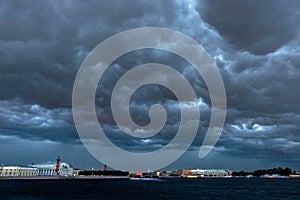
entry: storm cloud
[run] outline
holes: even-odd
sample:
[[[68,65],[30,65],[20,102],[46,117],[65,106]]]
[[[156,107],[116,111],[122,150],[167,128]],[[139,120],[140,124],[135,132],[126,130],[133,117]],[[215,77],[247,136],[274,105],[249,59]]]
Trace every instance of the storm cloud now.
[[[213,0],[211,1],[202,1],[198,4],[197,9],[204,20],[220,33],[228,41],[240,50],[246,50],[256,54],[266,54],[275,51],[299,36],[299,28],[300,23],[298,19],[299,17],[299,2],[294,0],[286,1],[280,0],[274,1],[270,0],[262,1],[257,0],[253,1],[241,1],[235,0],[221,1]]]
[[[249,2],[233,0],[223,1],[120,1],[27,1],[0,1],[0,12],[0,152],[7,151],[6,155],[0,153],[0,162],[12,164],[26,164],[24,156],[13,152],[25,152],[31,155],[29,162],[54,159],[55,154],[63,155],[69,162],[86,167],[94,166],[96,162],[84,149],[75,130],[71,109],[73,84],[81,63],[93,48],[107,38],[122,31],[140,27],[154,26],[168,28],[182,32],[198,41],[207,51],[218,67],[223,78],[227,96],[227,116],[223,132],[213,152],[206,159],[191,158],[190,154],[198,151],[210,120],[210,100],[207,88],[203,80],[188,62],[171,53],[155,50],[144,50],[128,53],[115,60],[99,82],[96,95],[96,108],[99,122],[103,127],[108,137],[116,144],[129,151],[141,152],[159,149],[173,138],[180,122],[180,107],[174,94],[166,88],[155,85],[149,85],[138,89],[131,99],[130,112],[133,119],[138,125],[147,125],[150,120],[148,113],[150,106],[156,103],[162,104],[167,110],[168,118],[163,130],[154,137],[146,139],[131,138],[120,131],[113,118],[110,107],[111,94],[114,86],[120,77],[135,66],[151,62],[157,62],[171,66],[183,74],[192,85],[198,97],[201,110],[201,119],[198,134],[189,151],[175,164],[177,168],[190,167],[207,167],[242,168],[288,166],[296,169],[299,162],[300,142],[300,87],[300,30],[299,14],[300,3],[294,0],[262,1],[257,0]]]

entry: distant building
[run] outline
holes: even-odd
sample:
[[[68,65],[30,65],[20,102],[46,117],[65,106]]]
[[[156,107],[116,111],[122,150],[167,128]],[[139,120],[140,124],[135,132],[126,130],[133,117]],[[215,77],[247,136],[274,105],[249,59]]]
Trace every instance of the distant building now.
[[[182,171],[180,170],[170,170],[166,171],[162,171],[156,174],[159,174],[159,176],[166,177],[179,177],[182,173]]]
[[[56,163],[52,162],[49,162],[41,164],[28,165],[31,167],[37,168],[38,173],[36,174],[39,176],[54,176],[59,175],[64,176],[72,176],[73,174],[73,170],[72,166],[64,162],[60,163],[59,168],[58,174],[56,172]]]
[[[37,170],[36,168],[30,167],[20,167],[19,170],[19,176],[37,176],[38,171]]]
[[[40,164],[34,164],[26,166],[3,166],[5,165],[0,166],[0,176],[58,176],[56,175],[65,176],[72,176],[74,171],[72,166],[68,164],[63,162],[61,164],[61,160],[59,156],[56,161],[58,161],[55,163],[50,161],[46,163]]]
[[[230,176],[232,172],[232,171],[224,169],[192,169],[190,170],[184,170],[182,174],[183,177],[191,178],[210,177],[219,177]]]
[[[13,166],[1,166],[0,169],[0,176],[37,176],[37,172],[38,173],[37,169],[33,167],[29,167]]]
[[[52,176],[56,175],[55,171],[56,167],[55,169],[55,164],[46,163],[44,164],[38,164],[30,165],[28,166],[36,168],[38,172],[37,175],[40,176]]]

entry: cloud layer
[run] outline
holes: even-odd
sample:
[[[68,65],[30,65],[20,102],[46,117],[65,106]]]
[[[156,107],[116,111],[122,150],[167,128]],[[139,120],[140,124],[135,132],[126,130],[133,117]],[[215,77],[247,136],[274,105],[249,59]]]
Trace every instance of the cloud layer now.
[[[0,142],[3,149],[15,148],[21,150],[37,142],[53,148],[49,143],[64,144],[65,148],[60,148],[55,153],[62,154],[81,145],[75,130],[71,113],[72,89],[77,71],[84,58],[98,43],[110,36],[132,28],[147,26],[165,27],[182,32],[194,38],[206,49],[217,65],[223,77],[227,95],[228,107],[226,122],[223,133],[211,157],[216,162],[222,158],[231,158],[235,162],[229,163],[223,161],[218,164],[208,161],[206,165],[194,160],[187,155],[176,165],[182,167],[188,162],[193,166],[213,167],[221,165],[231,168],[267,166],[271,163],[295,167],[299,162],[300,138],[299,134],[300,106],[300,74],[299,5],[299,1],[259,1],[243,2],[232,0],[224,2],[218,1],[90,1],[61,1],[39,2],[29,1],[2,1],[0,8],[0,86]],[[166,144],[174,137],[180,121],[180,109],[173,93],[166,88],[155,85],[142,87],[132,96],[130,110],[133,120],[142,125],[149,123],[148,110],[152,104],[160,103],[168,110],[168,118],[164,129],[156,137],[145,139],[130,138],[120,131],[116,125],[110,109],[110,96],[114,85],[123,74],[136,65],[152,62],[157,62],[171,66],[183,74],[190,82],[198,95],[201,112],[201,121],[198,135],[190,149],[191,153],[198,150],[210,120],[210,100],[206,85],[190,64],[173,54],[156,50],[143,50],[126,54],[115,61],[105,73],[99,84],[96,95],[96,107],[99,122],[103,125],[107,135],[115,143],[130,151],[138,151],[155,150]],[[0,157],[3,162],[17,163],[21,156],[12,153],[10,157]],[[21,141],[22,145],[7,145],[11,139]],[[33,156],[40,160],[42,154],[37,150],[32,150]],[[256,163],[238,164],[246,158],[253,159]],[[68,153],[71,162],[77,163],[75,154]],[[87,155],[84,149],[73,151],[80,155]],[[95,162],[91,157],[85,166]],[[45,155],[46,160],[52,157]]]

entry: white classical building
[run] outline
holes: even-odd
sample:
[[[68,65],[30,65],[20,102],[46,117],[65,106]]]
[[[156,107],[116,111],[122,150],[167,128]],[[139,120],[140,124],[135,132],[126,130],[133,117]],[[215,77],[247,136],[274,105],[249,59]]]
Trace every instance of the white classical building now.
[[[55,171],[56,167],[55,164],[46,163],[44,164],[38,164],[30,165],[28,166],[36,168],[38,172],[37,175],[40,176],[52,176],[56,175]]]
[[[6,176],[4,177],[11,176],[37,176],[38,171],[37,168],[31,167],[12,166],[11,166],[1,166],[0,169],[0,176]]]
[[[34,164],[26,166],[3,166],[5,165],[0,166],[0,176],[58,176],[56,175],[65,176],[71,176],[75,173],[72,172],[74,171],[72,166],[64,162],[60,162],[60,158],[58,156],[57,163],[53,162],[48,162],[41,164]],[[56,166],[59,165],[58,172],[57,174],[56,170]]]
[[[73,174],[73,170],[72,166],[64,162],[60,163],[59,170],[58,174],[56,174],[56,163],[48,162],[47,163],[41,164],[28,165],[31,167],[37,168],[38,173],[36,174],[39,176],[54,176],[58,175],[65,176],[72,176]]]

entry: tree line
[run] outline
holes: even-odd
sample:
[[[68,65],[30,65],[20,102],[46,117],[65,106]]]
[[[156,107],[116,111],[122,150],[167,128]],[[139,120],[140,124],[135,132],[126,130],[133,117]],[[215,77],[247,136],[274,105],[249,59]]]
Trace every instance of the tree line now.
[[[257,177],[262,176],[268,174],[277,174],[283,176],[287,176],[291,174],[292,174],[292,170],[289,168],[285,168],[277,167],[279,168],[267,169],[262,169],[256,170],[252,172],[242,171],[235,171],[231,174],[234,176],[246,176],[250,175],[257,176]]]

